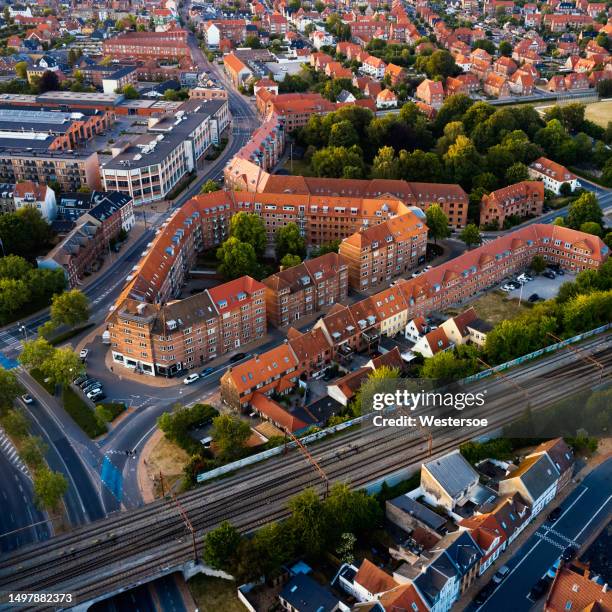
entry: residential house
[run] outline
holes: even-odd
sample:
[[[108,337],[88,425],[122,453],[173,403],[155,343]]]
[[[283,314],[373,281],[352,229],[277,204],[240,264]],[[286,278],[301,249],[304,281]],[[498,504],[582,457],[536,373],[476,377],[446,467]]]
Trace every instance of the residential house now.
[[[450,341],[443,328],[439,328],[430,331],[419,339],[412,348],[412,352],[421,354],[426,358],[430,358],[439,353],[454,348],[454,343]]]
[[[597,580],[596,576],[592,576],[588,567],[577,563],[572,564],[563,564],[557,569],[556,574],[544,604],[544,612],[564,612],[580,610],[585,611],[606,611],[612,609],[612,592],[607,583],[601,584],[601,580]]]
[[[398,99],[396,94],[390,89],[384,89],[377,95],[376,100],[376,107],[379,109],[383,109],[396,108],[398,104]]]
[[[543,181],[545,188],[551,191],[557,195],[561,193],[561,187],[564,183],[568,184],[572,192],[578,187],[578,177],[563,166],[545,157],[540,157],[529,165],[529,173],[532,178]]]
[[[449,340],[455,345],[470,343],[480,346],[484,346],[486,339],[486,333],[492,329],[492,326],[479,318],[473,308],[472,307],[460,314],[450,318],[443,322],[441,326]]]
[[[480,206],[480,225],[494,225],[501,230],[504,226],[504,222],[509,218],[518,218],[535,217],[541,215],[543,210],[545,185],[540,181],[522,181],[487,194],[483,195]]]
[[[574,457],[572,449],[566,443],[563,438],[559,437],[542,443],[535,448],[527,457],[537,456],[545,453],[555,465],[560,474],[557,489],[560,490],[566,486],[571,480],[573,472],[574,462]]]
[[[510,97],[510,86],[508,80],[504,75],[493,73],[488,74],[483,84],[483,89],[486,94],[492,97],[501,98]]]
[[[428,328],[426,324],[425,318],[421,315],[410,320],[407,324],[405,330],[405,338],[415,343],[419,341],[427,332]]]
[[[507,540],[506,536],[497,518],[494,514],[489,513],[487,514],[475,515],[458,521],[461,528],[468,529],[473,539],[481,550],[483,554],[479,562],[479,575],[483,574],[499,556],[506,546]]]
[[[322,586],[306,574],[297,574],[284,586],[278,596],[281,607],[289,612],[334,612],[340,609],[340,601],[334,596],[330,590]]]
[[[458,449],[452,452],[423,464],[421,470],[421,488],[426,498],[432,504],[441,506],[450,512],[454,511],[455,507],[460,506],[467,502],[479,483],[479,478],[478,474],[461,454]]]
[[[436,109],[439,109],[442,105],[444,101],[444,90],[442,82],[426,79],[416,88],[416,97]]]
[[[548,454],[544,453],[525,458],[517,469],[511,473],[499,483],[499,494],[511,494],[517,492],[530,504],[532,517],[537,516],[543,509],[556,495],[560,475],[559,471]]]
[[[49,223],[55,219],[57,213],[56,198],[55,191],[45,184],[41,184],[30,181],[21,181],[16,184],[13,189],[13,206],[16,211],[25,208],[34,208],[39,211],[42,217]]]
[[[277,327],[284,327],[323,309],[346,300],[348,293],[348,267],[346,261],[337,253],[328,253],[314,259],[307,260],[300,264],[276,273],[262,281],[266,288],[266,309],[270,323]]]
[[[385,62],[381,59],[375,56],[369,55],[362,63],[361,68],[362,72],[371,76],[376,79],[380,80],[384,77],[387,66]]]

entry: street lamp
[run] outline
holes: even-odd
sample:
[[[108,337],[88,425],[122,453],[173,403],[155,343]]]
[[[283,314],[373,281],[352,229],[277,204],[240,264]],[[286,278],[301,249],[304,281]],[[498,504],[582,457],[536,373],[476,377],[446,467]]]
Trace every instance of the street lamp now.
[[[24,334],[26,341],[28,340],[28,330],[26,326],[18,322],[18,330],[23,334]]]

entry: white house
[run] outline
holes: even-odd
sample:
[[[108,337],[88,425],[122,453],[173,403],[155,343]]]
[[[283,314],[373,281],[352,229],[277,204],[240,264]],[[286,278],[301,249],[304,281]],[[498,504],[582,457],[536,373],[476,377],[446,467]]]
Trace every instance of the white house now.
[[[540,454],[526,457],[521,463],[518,469],[511,473],[499,483],[499,494],[511,494],[517,492],[531,505],[531,518],[537,516],[542,510],[556,496],[560,473],[548,454]]]
[[[406,339],[416,343],[421,337],[425,335],[427,327],[424,317],[418,316],[413,319],[407,323],[404,334]]]
[[[565,183],[569,184],[572,193],[578,186],[578,177],[563,166],[551,160],[544,157],[540,157],[529,166],[528,170],[530,177],[544,182],[545,188],[559,195],[561,190],[561,186]]]
[[[451,349],[454,347],[454,343],[450,341],[442,327],[429,332],[418,340],[412,349],[413,352],[419,353],[426,358],[431,358],[437,353]]]
[[[45,185],[38,184],[31,181],[24,181],[16,184],[13,194],[13,198],[15,210],[19,210],[25,208],[36,208],[41,214],[43,218],[49,222],[55,219],[57,213],[56,196],[54,190]]]

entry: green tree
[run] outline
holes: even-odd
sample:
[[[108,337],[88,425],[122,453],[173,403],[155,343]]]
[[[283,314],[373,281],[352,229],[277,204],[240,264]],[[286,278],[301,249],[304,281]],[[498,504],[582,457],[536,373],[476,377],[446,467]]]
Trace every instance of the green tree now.
[[[265,226],[261,217],[256,214],[241,211],[231,217],[230,222],[229,235],[244,243],[250,244],[253,248],[257,256],[263,255],[265,251],[267,243],[267,238]]]
[[[591,293],[578,295],[570,300],[564,305],[563,314],[563,324],[565,332],[569,335],[573,335],[585,331],[592,329],[609,322],[612,309],[612,291],[595,291]]]
[[[218,270],[225,279],[231,279],[238,278],[245,275],[253,275],[257,268],[257,256],[252,244],[241,241],[235,237],[231,237],[220,246],[216,254],[219,261]]]
[[[372,407],[366,404],[364,407],[364,399],[369,401],[380,386],[382,382],[399,378],[399,369],[388,366],[381,366],[369,372],[368,376],[359,388],[350,406],[353,417],[361,416],[365,412],[371,412]]]
[[[473,176],[479,173],[481,165],[480,157],[472,141],[465,136],[458,136],[456,142],[449,147],[447,152],[443,157],[448,175],[454,180],[462,185],[470,187]]]
[[[612,249],[612,231],[608,231],[604,237],[604,243],[609,247],[607,248]]]
[[[17,76],[22,79],[26,79],[27,75],[28,63],[24,61],[19,62],[14,65],[14,70]]]
[[[28,273],[32,270],[32,266],[23,258],[15,255],[8,255],[0,259],[0,278],[6,278],[16,280],[23,280],[28,277]]]
[[[568,209],[567,222],[568,226],[575,229],[579,229],[583,223],[590,222],[594,222],[602,226],[602,212],[595,194],[591,192],[585,192],[574,201],[570,205]]]
[[[123,87],[118,93],[122,93],[127,100],[134,100],[139,98],[139,92],[133,85],[129,84]]]
[[[288,253],[280,259],[280,264],[284,270],[298,265],[303,261],[299,255],[295,255]]]
[[[29,430],[29,423],[27,419],[23,414],[23,413],[15,409],[12,409],[7,412],[1,421],[3,427],[8,435],[16,439],[21,439],[27,437]]]
[[[399,161],[395,155],[395,151],[391,146],[386,146],[379,149],[377,154],[374,158],[372,166],[371,176],[374,178],[389,179],[396,179],[400,178],[400,168]]]
[[[428,229],[428,234],[437,244],[437,240],[447,238],[450,234],[450,230],[448,226],[448,219],[446,215],[439,204],[436,203],[429,206],[426,211],[426,221]]]
[[[473,49],[482,49],[488,52],[492,57],[496,51],[494,43],[490,40],[485,38],[486,39],[477,40],[473,45]]]
[[[38,92],[41,94],[45,93],[49,91],[56,91],[60,89],[60,85],[58,76],[55,72],[50,70],[45,70],[38,81]]]
[[[55,325],[61,325],[74,326],[86,322],[89,318],[89,301],[86,295],[77,289],[74,289],[55,295],[52,299],[50,310],[51,319]]]
[[[251,434],[251,430],[249,424],[241,419],[228,414],[224,414],[214,418],[211,434],[221,457],[225,459],[234,459],[240,457],[244,451],[245,445]]]
[[[592,221],[588,221],[581,224],[579,230],[586,233],[601,237],[603,233],[602,228],[600,224]]]
[[[21,364],[30,369],[34,368],[41,369],[44,363],[53,356],[55,349],[45,338],[37,338],[34,340],[25,342],[23,345],[22,351],[19,357]]]
[[[300,545],[300,550],[309,556],[319,556],[326,546],[328,537],[326,521],[322,503],[317,492],[314,488],[308,488],[288,500],[288,506],[291,514],[288,520],[296,540]]]
[[[64,348],[55,349],[51,357],[42,364],[41,369],[44,375],[49,378],[51,383],[63,386],[67,386],[77,377],[81,375],[85,372],[85,367],[76,353],[69,347],[62,347]]]
[[[512,46],[510,42],[504,40],[500,42],[498,49],[501,56],[510,57],[512,54]]]
[[[15,319],[16,316],[21,310],[30,300],[30,294],[28,286],[24,281],[7,278],[0,278],[0,323],[5,324]]]
[[[203,549],[203,558],[206,564],[215,569],[220,569],[231,572],[236,561],[236,556],[242,539],[238,530],[227,521],[223,521],[220,525],[205,535]]]
[[[37,506],[41,509],[46,509],[52,511],[57,511],[61,500],[63,496],[68,490],[68,483],[63,474],[49,470],[48,468],[44,468],[37,471],[34,477],[34,491]]]
[[[19,454],[20,458],[33,470],[40,470],[44,465],[44,456],[49,448],[44,442],[41,437],[35,436],[27,436],[21,444]]]
[[[350,147],[359,143],[359,137],[352,123],[348,120],[344,120],[332,125],[329,138],[328,145],[336,147]]]
[[[340,178],[362,178],[364,170],[363,154],[360,148],[355,145],[349,148],[343,147],[326,147],[316,151],[312,157],[311,164],[316,175],[321,177]]]
[[[0,216],[0,235],[5,253],[21,256],[32,261],[38,253],[47,248],[53,235],[50,225],[42,218],[40,211],[28,206],[13,213],[6,213]]]
[[[508,184],[514,184],[519,182],[524,181],[529,179],[528,168],[524,163],[520,162],[516,162],[507,169],[505,173],[505,179]]]
[[[106,429],[108,424],[112,419],[112,415],[109,408],[101,404],[96,406],[94,412],[95,418],[97,422],[101,429]]]
[[[466,245],[468,249],[472,246],[482,243],[482,238],[480,232],[478,228],[474,223],[469,223],[461,232],[459,237]]]
[[[219,184],[215,181],[211,179],[208,179],[202,186],[200,190],[200,194],[205,194],[213,192],[220,190],[220,188]]]
[[[13,372],[0,368],[0,415],[9,407],[10,407],[21,392],[21,388],[15,375]]]
[[[344,532],[358,533],[375,528],[382,520],[381,509],[374,498],[368,495],[362,490],[352,490],[347,483],[334,483],[330,489],[329,494],[323,503],[329,529],[329,536],[332,541],[338,541]]]
[[[438,49],[429,56],[418,56],[416,66],[418,70],[423,70],[432,79],[437,77],[444,79],[449,76],[454,76],[459,70],[452,55],[446,50]]]
[[[287,254],[291,254],[300,256],[304,256],[306,251],[305,239],[301,234],[299,228],[295,223],[292,222],[277,229],[275,236],[276,252],[277,259],[281,259]]]
[[[547,265],[546,261],[544,260],[543,256],[539,255],[535,255],[532,259],[530,265],[530,269],[536,274],[540,274],[546,269]]]

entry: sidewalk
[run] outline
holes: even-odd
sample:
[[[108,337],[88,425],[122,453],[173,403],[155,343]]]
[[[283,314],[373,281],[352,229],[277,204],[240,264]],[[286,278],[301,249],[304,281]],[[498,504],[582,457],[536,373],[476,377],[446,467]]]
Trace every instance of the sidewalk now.
[[[115,376],[121,380],[128,380],[154,387],[179,387],[183,385],[183,379],[187,374],[197,372],[207,367],[217,368],[230,365],[229,360],[232,355],[243,352],[246,353],[252,353],[257,351],[257,349],[270,342],[279,343],[276,338],[268,333],[264,337],[250,343],[243,345],[229,353],[220,356],[188,370],[183,370],[181,374],[172,378],[168,378],[161,376],[151,376],[147,374],[137,372],[131,369],[120,366],[112,361],[112,355],[110,350],[106,351],[104,359],[106,368]],[[88,338],[101,334],[103,330],[104,325],[94,330],[89,334]],[[80,346],[92,340],[84,340],[79,343]]]
[[[453,606],[453,612],[460,612],[470,605],[478,592],[490,581],[497,570],[513,557],[520,548],[546,521],[547,515],[551,508],[561,505],[568,495],[577,488],[582,480],[595,468],[612,455],[612,438],[607,438],[600,441],[600,446],[595,454],[588,460],[586,464],[572,479],[568,485],[554,498],[549,507],[541,512],[538,516],[512,543],[499,557],[494,563],[481,577],[477,579]],[[585,544],[582,549],[588,548]]]

